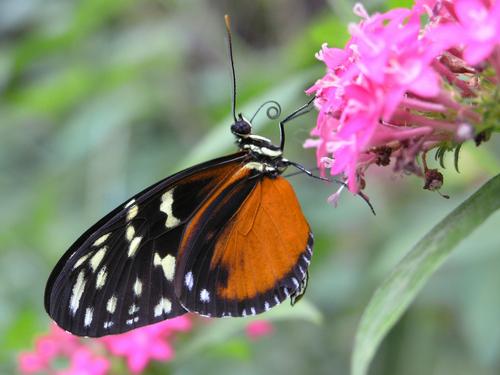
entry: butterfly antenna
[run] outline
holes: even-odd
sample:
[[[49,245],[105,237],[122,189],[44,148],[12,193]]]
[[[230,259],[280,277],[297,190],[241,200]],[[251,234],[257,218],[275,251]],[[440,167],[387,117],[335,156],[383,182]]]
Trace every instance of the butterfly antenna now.
[[[234,62],[232,43],[231,33],[230,26],[230,18],[227,14],[224,16],[226,28],[228,40],[228,45],[230,61],[232,76],[232,89],[233,93],[232,102],[232,112],[235,123],[237,122],[236,111],[236,78]]]

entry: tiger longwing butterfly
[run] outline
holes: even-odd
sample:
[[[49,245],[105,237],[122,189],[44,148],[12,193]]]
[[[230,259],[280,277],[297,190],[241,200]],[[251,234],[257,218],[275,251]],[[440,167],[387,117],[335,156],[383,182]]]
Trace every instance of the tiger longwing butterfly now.
[[[284,123],[308,110],[311,101],[280,122],[281,143],[278,147],[263,137],[251,134],[251,122],[235,112],[235,77],[228,20],[226,16],[233,78],[233,116],[235,121],[231,128],[239,148],[238,152],[197,165],[168,177],[138,193],[108,214],[80,236],[59,261],[49,277],[45,293],[45,309],[60,327],[76,335],[97,337],[124,332],[190,312],[213,317],[240,317],[265,312],[290,297],[292,303],[304,293],[308,276],[308,268],[312,255],[313,237],[291,185],[281,175],[288,166],[301,166],[283,158]]]

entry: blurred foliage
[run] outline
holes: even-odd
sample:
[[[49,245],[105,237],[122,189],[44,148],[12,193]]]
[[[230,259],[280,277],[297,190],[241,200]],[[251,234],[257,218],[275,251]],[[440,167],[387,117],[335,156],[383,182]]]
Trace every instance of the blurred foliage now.
[[[0,213],[0,348],[0,373],[14,374],[16,352],[29,347],[38,332],[45,331],[49,320],[43,309],[43,290],[48,274],[61,254],[83,230],[133,193],[180,168],[234,150],[229,129],[230,81],[222,15],[229,12],[233,20],[239,108],[249,116],[264,99],[278,100],[287,114],[307,100],[303,92],[324,70],[313,56],[323,42],[341,46],[347,37],[347,23],[354,19],[351,1],[305,0],[272,1],[186,0],[90,0],[78,1],[4,0],[0,2],[0,182],[2,205]],[[279,319],[274,336],[250,343],[235,329],[226,340],[215,340],[193,355],[182,355],[168,367],[176,374],[208,373],[347,374],[356,326],[375,288],[416,241],[482,183],[499,171],[499,141],[494,139],[478,150],[471,143],[462,149],[459,175],[453,169],[453,158],[448,159],[443,191],[451,196],[450,201],[424,190],[413,177],[395,179],[382,169],[370,171],[367,190],[378,214],[374,218],[362,201],[345,194],[338,209],[326,204],[326,197],[336,188],[302,176],[290,178],[315,234],[316,242],[307,299],[324,317],[321,324],[295,319]],[[500,309],[498,292],[500,259],[498,230],[500,219],[498,212],[461,244],[442,270],[433,277],[410,309],[385,340],[373,366],[372,374],[499,374],[500,330],[496,322]],[[301,147],[315,121],[313,113],[288,124],[286,157],[314,167],[314,153]],[[257,127],[263,135],[278,139],[277,125],[258,116]],[[364,2],[370,12],[403,4],[398,0]],[[180,352],[197,338],[196,333],[177,344]],[[166,365],[154,365],[152,371],[160,374]]]

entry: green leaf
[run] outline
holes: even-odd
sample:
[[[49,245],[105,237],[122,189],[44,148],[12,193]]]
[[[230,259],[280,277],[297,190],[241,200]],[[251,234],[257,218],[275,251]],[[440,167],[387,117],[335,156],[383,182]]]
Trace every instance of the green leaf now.
[[[500,208],[500,175],[497,175],[484,185],[475,193],[453,211],[420,240],[415,246],[399,263],[376,291],[364,312],[357,331],[353,354],[351,360],[351,375],[363,375],[367,373],[370,364],[382,340],[403,314],[425,283],[448,257],[453,249],[476,228],[480,225],[495,211]]]
[[[238,333],[243,331],[251,321],[264,319],[272,321],[298,319],[318,324],[322,323],[322,316],[315,306],[303,298],[301,301],[292,307],[288,304],[284,303],[266,313],[265,316],[257,316],[241,318],[227,319],[212,319],[207,326],[197,332],[196,336],[191,338],[177,353],[176,360],[182,361],[191,358],[195,354],[208,347],[224,343]]]

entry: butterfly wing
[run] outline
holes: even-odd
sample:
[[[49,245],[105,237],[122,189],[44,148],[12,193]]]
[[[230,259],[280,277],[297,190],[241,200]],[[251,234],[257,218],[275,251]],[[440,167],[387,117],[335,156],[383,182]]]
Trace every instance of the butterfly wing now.
[[[254,176],[244,168],[219,188],[215,199],[205,201],[186,226],[179,247],[179,259],[175,280],[175,292],[184,307],[204,315],[217,317],[254,315],[268,310],[288,297],[297,298],[303,293],[307,280],[307,269],[312,255],[313,237],[291,185],[283,177]]]
[[[178,246],[186,223],[199,206],[228,178],[241,168],[245,153],[237,153],[198,165],[162,180],[139,193],[104,217],[81,236],[62,257],[50,275],[45,292],[45,307],[50,316],[64,329],[77,335],[95,337],[123,332],[182,314],[187,312],[179,303],[173,292],[173,280]]]

